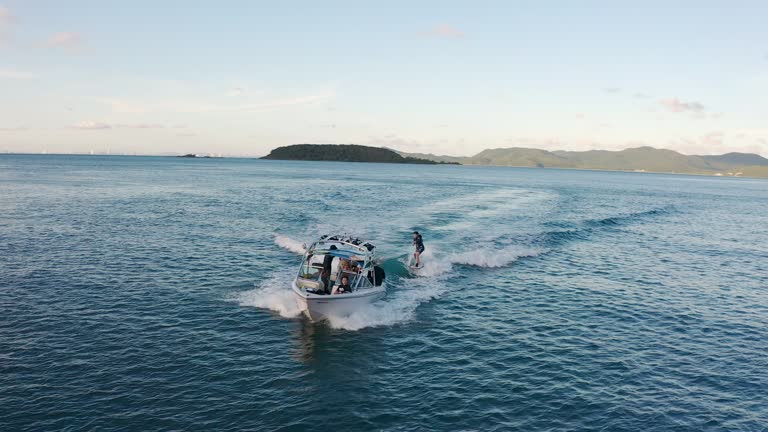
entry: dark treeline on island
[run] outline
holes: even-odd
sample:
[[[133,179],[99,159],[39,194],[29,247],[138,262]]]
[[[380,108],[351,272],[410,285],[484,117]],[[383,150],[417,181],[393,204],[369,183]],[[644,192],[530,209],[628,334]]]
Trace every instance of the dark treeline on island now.
[[[459,165],[455,162],[436,161],[408,156],[404,156],[392,150],[382,148],[358,145],[314,144],[296,144],[277,148],[261,159],[281,160],[326,161],[355,162],[394,163],[415,164],[444,164],[448,163]]]

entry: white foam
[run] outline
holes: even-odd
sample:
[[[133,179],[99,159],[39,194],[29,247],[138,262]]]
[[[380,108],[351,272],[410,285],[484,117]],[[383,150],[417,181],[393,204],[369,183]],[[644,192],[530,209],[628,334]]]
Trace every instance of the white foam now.
[[[286,236],[278,234],[276,234],[274,238],[274,242],[279,246],[285,249],[298,254],[304,254],[305,248],[302,242]]]
[[[502,249],[486,248],[450,254],[447,259],[450,263],[455,264],[468,265],[487,268],[495,268],[507,266],[523,257],[535,257],[546,251],[545,249],[528,248],[517,246],[510,246]]]
[[[350,315],[342,317],[329,317],[328,324],[334,328],[355,331],[371,327],[391,326],[407,322],[412,320],[419,305],[438,297],[445,290],[442,281],[434,279],[402,279],[403,285],[394,290],[390,290],[386,298],[382,300],[364,307]]]
[[[419,305],[437,297],[443,292],[444,286],[442,282],[435,278],[425,278],[421,279],[401,279],[402,285],[394,290],[390,289],[387,297],[377,302],[361,308],[349,316],[330,316],[326,323],[334,328],[355,331],[372,327],[389,326],[407,322],[414,318],[415,312]],[[245,307],[253,307],[275,311],[284,318],[298,318],[301,313],[290,286],[290,281],[283,276],[275,276],[263,282],[258,288],[235,294],[231,300]],[[317,322],[313,325],[323,325]]]
[[[452,267],[450,262],[444,259],[440,259],[439,248],[436,256],[434,245],[424,251],[420,256],[422,267],[417,269],[410,269],[411,272],[420,277],[437,277],[448,273],[451,271]],[[409,254],[407,258],[401,262],[408,266],[413,265],[413,255]]]
[[[497,268],[507,266],[524,257],[534,257],[546,252],[546,249],[534,248],[513,245],[498,249],[493,247],[481,248],[460,252],[443,254],[437,247],[431,246],[422,255],[422,261],[423,267],[419,269],[412,269],[411,272],[420,277],[436,277],[453,272],[453,265],[466,265],[487,268]],[[411,255],[402,261],[407,266],[412,264],[413,259]]]
[[[291,289],[290,288],[290,280],[281,274],[264,281],[259,287],[251,290],[239,293],[232,298],[242,306],[248,306],[271,310],[279,313],[282,317],[289,318],[297,317],[301,312]]]

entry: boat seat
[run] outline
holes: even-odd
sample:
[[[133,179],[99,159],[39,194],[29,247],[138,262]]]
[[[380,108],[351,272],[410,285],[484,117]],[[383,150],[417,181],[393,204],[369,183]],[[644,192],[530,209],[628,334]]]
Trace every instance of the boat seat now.
[[[324,282],[317,280],[312,280],[301,278],[297,279],[297,285],[301,288],[308,289],[316,291],[322,291],[324,288]]]

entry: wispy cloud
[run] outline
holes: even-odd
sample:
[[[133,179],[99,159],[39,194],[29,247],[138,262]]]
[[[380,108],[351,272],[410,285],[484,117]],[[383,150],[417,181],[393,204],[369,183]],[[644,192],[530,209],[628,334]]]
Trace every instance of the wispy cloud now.
[[[99,121],[82,121],[71,126],[72,128],[86,130],[122,129],[175,129],[184,128],[187,126],[179,125],[168,125],[157,123],[117,123],[113,124]]]
[[[610,87],[608,88],[604,88],[603,90],[607,93],[612,93],[612,94],[621,92],[621,88],[615,87]]]
[[[235,97],[241,96],[245,93],[245,89],[241,87],[235,87],[228,91],[227,94],[228,96]]]
[[[84,38],[79,33],[73,32],[58,32],[51,35],[46,41],[46,45],[53,48],[70,49],[78,48],[84,44]]]
[[[408,139],[395,134],[389,134],[382,136],[371,136],[362,144],[378,147],[384,147],[404,151],[410,151],[419,150],[425,148],[425,143],[412,139]]]
[[[145,102],[122,99],[98,99],[103,103],[108,104],[114,112],[140,114],[156,112],[195,113],[260,112],[266,112],[289,107],[311,105],[326,101],[335,97],[335,91],[329,90],[313,94],[288,98],[281,98],[246,104],[223,104],[188,101],[181,101],[161,102],[149,101]]]
[[[698,102],[683,102],[676,98],[666,99],[659,102],[664,107],[673,112],[701,112],[705,109],[704,105]]]
[[[428,30],[420,32],[418,36],[429,38],[443,38],[445,39],[462,38],[466,35],[464,32],[457,28],[446,24],[440,24],[435,26]]]
[[[721,131],[715,131],[708,133],[701,137],[700,142],[705,146],[718,148],[722,146],[724,141],[725,133]]]
[[[28,80],[37,78],[37,75],[27,72],[9,68],[0,68],[0,79]]]
[[[102,122],[92,121],[83,121],[72,125],[71,127],[75,129],[86,130],[99,130],[110,129],[113,127],[110,125]]]
[[[10,10],[6,7],[0,6],[0,45],[6,42],[10,35],[12,25],[14,21],[14,17]]]
[[[138,129],[163,129],[167,127],[166,125],[154,123],[139,123],[137,124],[120,124],[114,125],[115,128]]]

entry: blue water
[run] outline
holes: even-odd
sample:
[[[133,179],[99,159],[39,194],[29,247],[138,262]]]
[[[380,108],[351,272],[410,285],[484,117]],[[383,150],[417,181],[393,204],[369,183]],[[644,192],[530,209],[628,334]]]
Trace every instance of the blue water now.
[[[0,156],[0,431],[101,430],[410,430],[634,431],[767,430],[768,410],[768,180],[534,169],[131,157]],[[346,231],[375,241],[388,274],[388,297],[355,315],[313,325],[299,315],[288,288],[298,265],[297,247],[324,232]],[[422,230],[427,250],[422,278],[409,275],[404,266],[412,229]]]

